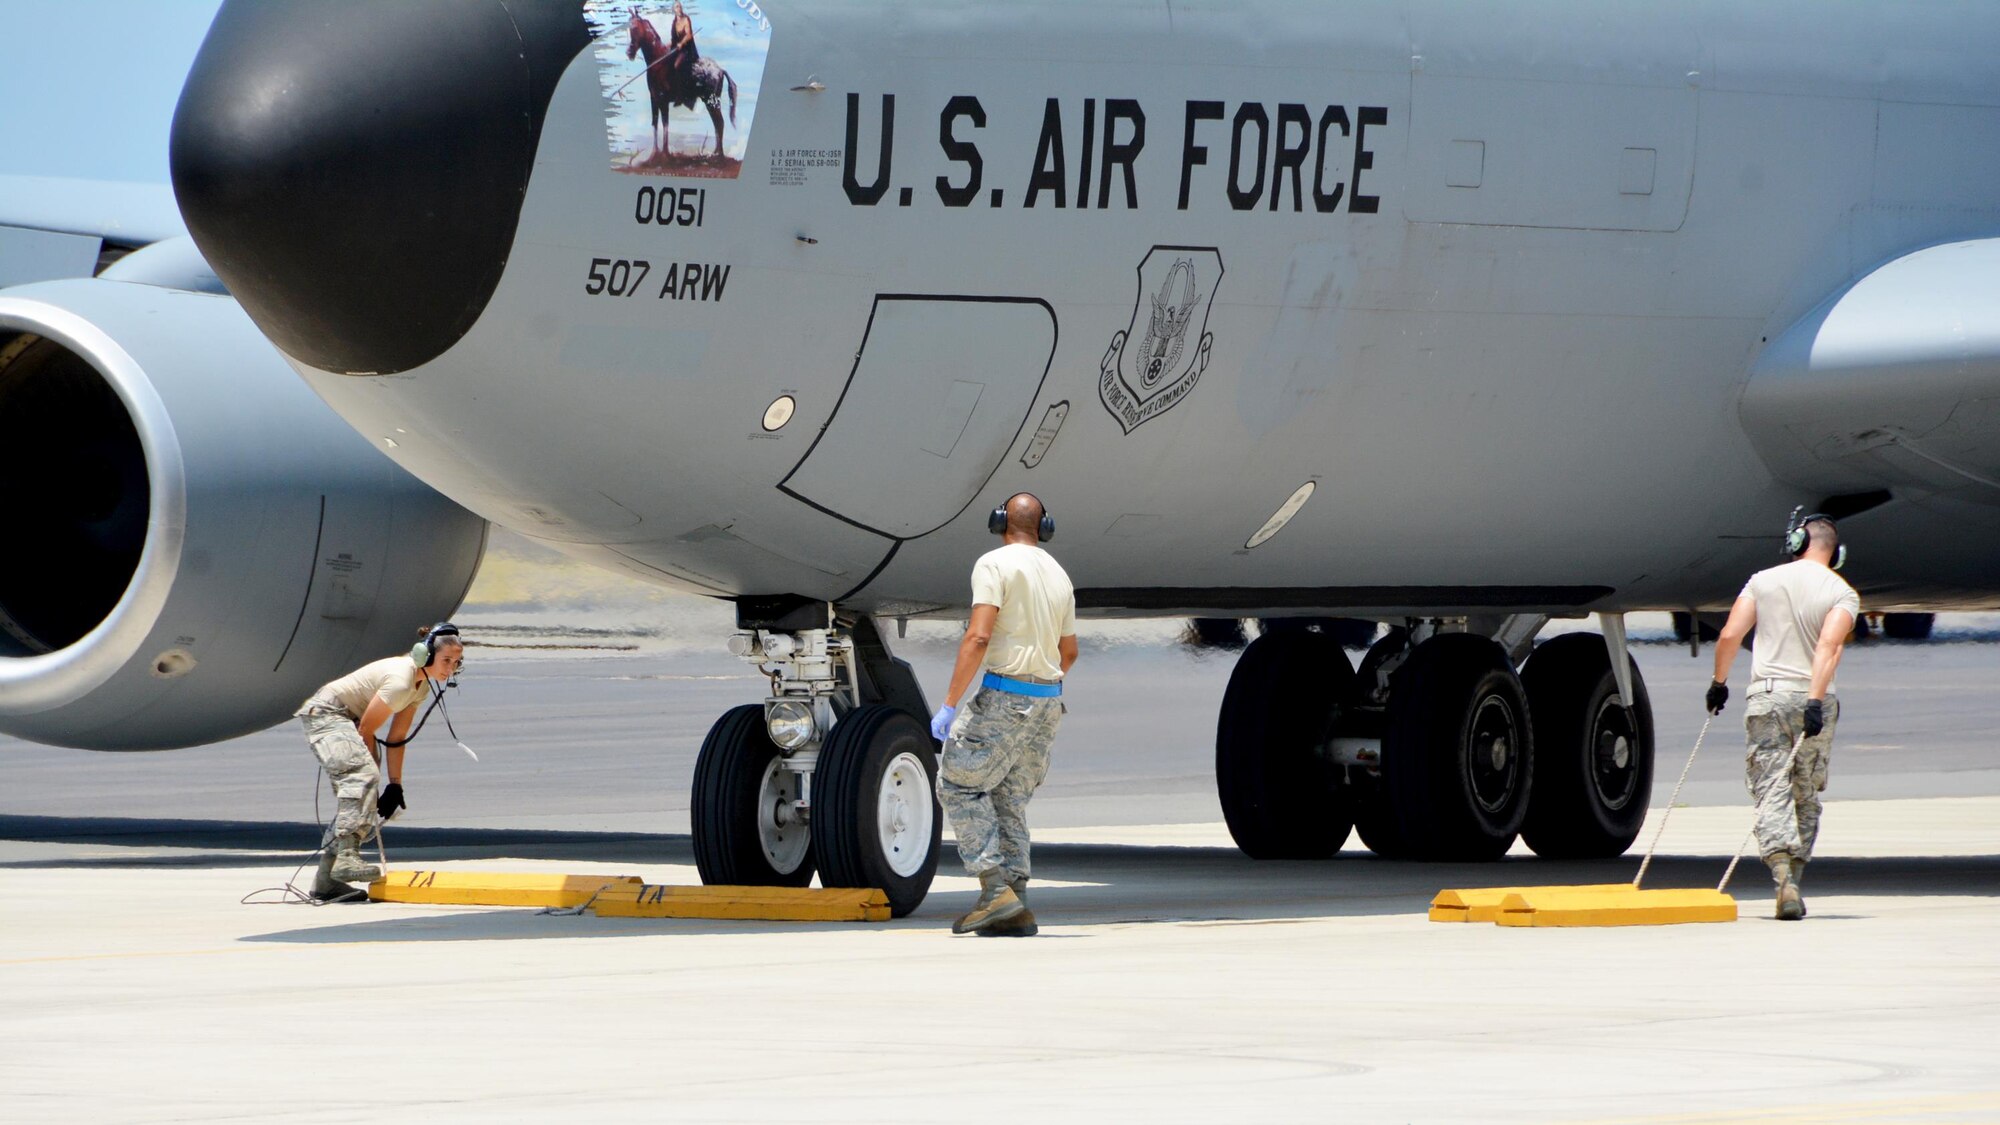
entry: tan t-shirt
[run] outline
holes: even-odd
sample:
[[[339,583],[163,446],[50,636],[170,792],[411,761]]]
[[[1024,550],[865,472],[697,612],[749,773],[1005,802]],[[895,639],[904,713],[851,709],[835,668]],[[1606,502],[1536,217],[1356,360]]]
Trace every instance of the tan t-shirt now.
[[[372,662],[350,674],[323,685],[306,704],[309,709],[314,703],[331,703],[338,706],[358,722],[363,717],[371,699],[382,698],[392,715],[426,698],[429,692],[429,680],[407,655],[399,655]]]
[[[1850,624],[1859,614],[1858,594],[1830,568],[1816,562],[1803,559],[1755,573],[1739,596],[1753,598],[1756,608],[1756,632],[1752,675],[1753,681],[1769,678],[1793,681],[1810,681],[1817,642],[1829,612],[1838,609],[1848,612]],[[1829,682],[1828,693],[1833,694],[1833,685]]]
[[[1075,602],[1072,581],[1052,556],[1040,548],[1025,544],[1008,544],[980,556],[972,571],[972,604],[998,606],[996,626],[985,655],[986,670],[1007,676],[1033,676],[1045,679],[1061,679],[1062,673],[1058,643],[1062,637],[1075,634]]]

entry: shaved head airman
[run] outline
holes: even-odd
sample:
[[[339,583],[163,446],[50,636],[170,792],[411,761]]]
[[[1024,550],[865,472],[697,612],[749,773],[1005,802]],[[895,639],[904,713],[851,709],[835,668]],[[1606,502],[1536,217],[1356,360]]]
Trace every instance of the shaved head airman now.
[[[1032,493],[1017,493],[1006,502],[1007,535],[1026,535],[1032,540],[1038,538],[1039,527],[1045,513],[1042,503]]]

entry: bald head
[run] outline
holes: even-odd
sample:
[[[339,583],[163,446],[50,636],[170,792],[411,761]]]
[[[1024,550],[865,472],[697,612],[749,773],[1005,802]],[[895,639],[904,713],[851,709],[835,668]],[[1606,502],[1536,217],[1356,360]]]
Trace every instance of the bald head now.
[[[1005,536],[1010,540],[1017,536],[1025,536],[1028,542],[1037,542],[1039,538],[1039,527],[1045,513],[1044,507],[1034,495],[1027,493],[1019,493],[1009,499],[1005,506],[1007,515]]]

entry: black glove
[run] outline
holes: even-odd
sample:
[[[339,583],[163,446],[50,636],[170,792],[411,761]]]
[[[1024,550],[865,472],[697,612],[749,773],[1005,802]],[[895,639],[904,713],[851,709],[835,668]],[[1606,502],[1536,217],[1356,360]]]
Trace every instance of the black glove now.
[[[1713,680],[1706,693],[1706,705],[1708,713],[1712,715],[1718,715],[1725,707],[1729,694],[1728,688],[1724,683]]]
[[[1811,738],[1820,734],[1824,728],[1823,700],[1809,699],[1805,706],[1803,722],[1804,734],[1806,738]]]
[[[378,800],[377,816],[386,821],[397,811],[407,808],[402,786],[398,783],[392,782],[385,786]]]

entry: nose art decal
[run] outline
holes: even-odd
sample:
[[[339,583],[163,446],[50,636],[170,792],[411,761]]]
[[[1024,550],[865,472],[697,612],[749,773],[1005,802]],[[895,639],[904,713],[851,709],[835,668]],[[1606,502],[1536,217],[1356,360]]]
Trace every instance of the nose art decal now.
[[[735,179],[739,175],[758,102],[772,31],[771,20],[755,0],[688,0],[634,4],[629,0],[584,0],[584,17],[594,36],[612,168],[641,175]]]

